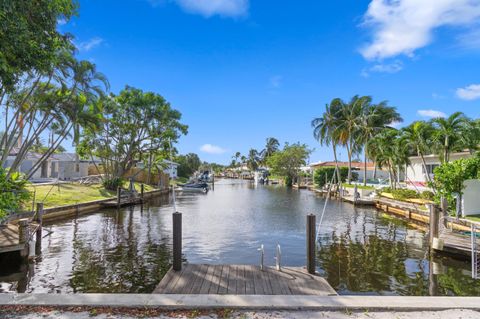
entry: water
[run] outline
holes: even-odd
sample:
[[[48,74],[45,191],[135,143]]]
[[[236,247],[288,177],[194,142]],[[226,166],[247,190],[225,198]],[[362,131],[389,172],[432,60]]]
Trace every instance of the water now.
[[[119,210],[105,210],[75,219],[47,225],[44,229],[53,232],[43,240],[42,255],[34,264],[3,263],[0,268],[0,292],[58,293],[151,293],[171,265],[171,249],[172,205],[170,196],[164,196],[145,205]],[[470,263],[449,258],[437,258],[430,262],[428,258],[426,235],[393,217],[368,208],[355,208],[347,203],[330,200],[320,233],[320,244],[318,248],[318,270],[340,294],[425,295],[480,295],[480,284],[470,278]],[[260,256],[257,250],[264,243],[266,251],[265,264],[274,265],[275,245],[280,244],[283,252],[282,261],[285,266],[305,266],[305,226],[307,213],[315,213],[319,221],[325,200],[306,190],[299,191],[276,186],[254,186],[247,182],[225,180],[216,184],[215,190],[207,194],[182,194],[177,197],[177,210],[183,213],[183,244],[185,261],[192,263],[258,264]]]

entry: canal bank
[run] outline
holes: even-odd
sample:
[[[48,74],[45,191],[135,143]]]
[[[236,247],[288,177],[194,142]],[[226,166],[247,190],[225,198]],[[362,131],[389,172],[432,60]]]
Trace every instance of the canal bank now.
[[[52,221],[46,228],[51,233],[44,242],[41,255],[31,267],[22,268],[18,266],[0,269],[0,287],[1,292],[56,293],[152,293],[172,265],[172,197],[163,194],[143,205],[118,209],[106,209],[67,220]],[[329,201],[323,221],[319,228],[316,270],[340,295],[362,294],[381,295],[436,295],[480,296],[480,285],[471,276],[469,263],[447,257],[428,257],[428,238],[425,233],[409,226],[407,222],[366,207],[357,207],[338,201]],[[260,265],[260,245],[265,246],[265,266],[275,266],[275,249],[280,243],[282,251],[282,265],[286,267],[304,267],[306,259],[305,244],[306,215],[314,212],[320,222],[325,200],[306,190],[296,190],[274,186],[258,186],[246,181],[224,180],[216,184],[215,190],[206,194],[179,193],[177,197],[177,210],[183,214],[183,261],[190,264]]]

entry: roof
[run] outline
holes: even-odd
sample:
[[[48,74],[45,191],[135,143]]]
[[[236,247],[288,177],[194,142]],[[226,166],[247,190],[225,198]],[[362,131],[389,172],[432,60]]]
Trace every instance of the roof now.
[[[334,161],[328,161],[324,162],[319,162],[310,164],[310,167],[314,168],[327,167],[334,167],[337,165],[340,167],[348,167],[349,163],[348,162],[344,162],[338,161],[337,163]],[[361,162],[352,162],[352,168],[363,170],[365,166],[365,163]],[[375,168],[375,163],[371,162],[367,162],[366,164],[367,166],[367,170],[374,170]]]
[[[164,159],[163,162],[164,163],[172,165],[178,166],[181,164],[168,160]]]

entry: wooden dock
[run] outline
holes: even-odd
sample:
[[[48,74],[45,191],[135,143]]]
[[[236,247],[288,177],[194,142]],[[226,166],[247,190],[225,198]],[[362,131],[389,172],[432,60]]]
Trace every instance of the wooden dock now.
[[[472,247],[471,240],[471,236],[461,234],[449,231],[445,231],[440,234],[439,238],[443,243],[442,247],[432,247],[437,251],[455,255],[467,257],[471,257],[471,251]]]
[[[154,294],[218,294],[222,295],[226,294],[231,295],[306,295],[329,296],[337,295],[336,291],[332,288],[324,278],[314,275],[309,275],[304,268],[284,267],[280,272],[272,267],[265,267],[263,272],[259,266],[243,265],[227,265],[185,264],[180,271],[175,271],[170,269],[155,290]]]
[[[16,251],[24,250],[29,241],[23,242],[20,241],[20,233],[18,225],[9,224],[0,227],[0,253],[4,253]],[[39,224],[30,223],[28,227],[29,234],[26,236],[29,238],[34,234]]]

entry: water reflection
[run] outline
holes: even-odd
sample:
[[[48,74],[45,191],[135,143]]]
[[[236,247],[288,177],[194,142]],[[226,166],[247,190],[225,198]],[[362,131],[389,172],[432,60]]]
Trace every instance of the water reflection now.
[[[129,292],[150,293],[171,265],[171,197],[160,197],[142,207],[103,211],[47,226],[53,233],[45,238],[42,247],[42,256],[31,265],[9,263],[0,266],[0,291],[64,293],[87,292]],[[318,270],[340,294],[429,295],[480,295],[480,285],[470,278],[469,263],[448,258],[436,258],[430,264],[424,233],[408,227],[406,223],[371,209],[362,208],[354,209],[350,204],[330,201],[320,232],[320,243],[318,249]],[[319,220],[325,200],[308,191],[299,191],[273,186],[255,186],[243,182],[221,181],[210,194],[179,194],[177,205],[178,211],[183,212],[184,256],[189,263],[259,264],[258,247],[264,243],[266,250],[266,264],[274,265],[274,253],[277,243],[282,244],[282,260],[285,266],[303,266],[305,262],[305,215],[314,212]]]

